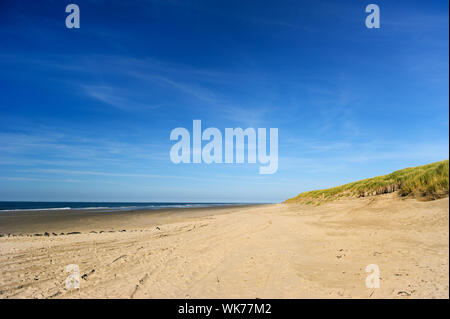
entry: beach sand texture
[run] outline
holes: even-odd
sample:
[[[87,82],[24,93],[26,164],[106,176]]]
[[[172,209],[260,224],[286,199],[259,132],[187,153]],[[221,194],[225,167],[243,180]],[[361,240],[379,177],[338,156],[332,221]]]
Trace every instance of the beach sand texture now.
[[[449,298],[449,198],[426,202],[409,199],[400,199],[394,193],[364,198],[340,200],[319,206],[284,204],[186,210],[181,209],[162,212],[118,213],[110,216],[106,213],[87,216],[49,218],[43,223],[31,223],[29,218],[0,216],[0,233],[7,235],[0,238],[0,298]],[[66,266],[70,264],[78,264],[80,271],[80,289],[67,289],[64,284],[67,277]],[[380,272],[380,288],[366,288],[366,267],[369,263],[378,265]],[[26,236],[30,234],[48,232],[50,236]],[[8,228],[13,229],[16,236],[7,236]],[[81,232],[69,236],[67,232]]]

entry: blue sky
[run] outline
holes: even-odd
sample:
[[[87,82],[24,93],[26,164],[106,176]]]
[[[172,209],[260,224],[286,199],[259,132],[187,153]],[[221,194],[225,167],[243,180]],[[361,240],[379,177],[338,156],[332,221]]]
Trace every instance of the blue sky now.
[[[448,1],[374,1],[381,9],[381,29],[366,29],[364,7],[372,1],[225,1],[151,0],[129,1],[74,0],[81,10],[81,29],[65,28],[65,7],[70,1],[40,1],[2,0],[0,7],[0,200],[91,201],[169,201],[268,202],[281,201],[302,191],[333,186],[411,166],[419,165],[448,158],[449,148],[449,56]],[[171,130],[178,127],[192,128],[193,119],[201,119],[203,127],[254,127],[279,128],[279,169],[275,175],[258,175],[259,164],[173,164],[169,158]]]

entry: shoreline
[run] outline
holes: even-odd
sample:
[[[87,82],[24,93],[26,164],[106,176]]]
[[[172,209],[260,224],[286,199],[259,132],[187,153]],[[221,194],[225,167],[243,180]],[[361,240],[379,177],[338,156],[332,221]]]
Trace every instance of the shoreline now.
[[[220,206],[188,207],[145,209],[116,210],[100,209],[44,210],[28,210],[6,211],[0,212],[0,236],[5,237],[9,236],[31,235],[48,233],[49,235],[73,232],[107,231],[114,230],[114,231],[125,230],[131,227],[137,228],[155,226],[168,223],[180,222],[193,218],[205,217],[217,214],[226,214],[239,209],[247,207],[267,205],[274,205],[272,204],[232,204]]]

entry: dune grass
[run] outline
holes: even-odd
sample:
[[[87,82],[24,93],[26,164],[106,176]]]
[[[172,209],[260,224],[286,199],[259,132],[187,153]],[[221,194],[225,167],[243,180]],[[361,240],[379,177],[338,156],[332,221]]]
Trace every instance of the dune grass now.
[[[446,160],[421,166],[406,168],[387,175],[370,178],[327,189],[317,190],[302,193],[295,197],[284,201],[288,203],[319,204],[345,197],[363,197],[389,193],[398,191],[399,196],[409,196],[424,200],[432,200],[447,196],[449,192],[449,160]]]

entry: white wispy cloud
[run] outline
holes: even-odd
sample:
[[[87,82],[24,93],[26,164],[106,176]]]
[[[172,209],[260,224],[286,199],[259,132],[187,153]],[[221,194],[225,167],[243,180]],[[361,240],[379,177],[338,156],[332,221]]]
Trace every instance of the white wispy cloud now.
[[[129,111],[148,110],[159,108],[163,104],[158,104],[154,105],[148,104],[142,102],[136,101],[134,95],[133,97],[133,92],[128,92],[122,88],[102,85],[82,85],[83,88],[88,95],[102,102],[112,106],[116,107],[121,110]]]
[[[75,183],[86,182],[86,181],[71,179],[49,179],[43,178],[23,177],[0,177],[0,180],[14,181],[18,181],[22,182],[24,181],[37,182],[45,182],[64,183]]]

